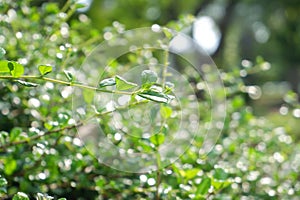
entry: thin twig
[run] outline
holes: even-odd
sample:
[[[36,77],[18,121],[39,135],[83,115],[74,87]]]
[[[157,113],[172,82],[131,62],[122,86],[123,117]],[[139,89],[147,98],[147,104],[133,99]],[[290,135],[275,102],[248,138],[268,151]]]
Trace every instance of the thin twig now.
[[[11,146],[23,144],[25,143],[29,143],[31,141],[36,140],[42,137],[56,133],[67,130],[70,130],[80,126],[84,124],[81,121],[80,123],[72,125],[57,129],[51,130],[48,131],[43,134],[33,136],[29,138],[22,140],[12,142],[5,144],[1,146],[0,145],[0,149],[4,149]]]
[[[8,76],[2,75],[1,77],[0,75],[0,79],[4,79],[17,80],[21,79],[32,80],[43,80],[54,83],[70,86],[77,87],[79,88],[93,90],[97,92],[111,93],[118,94],[131,95],[135,93],[133,92],[122,91],[116,90],[108,90],[102,89],[92,86],[82,84],[78,83],[70,82],[57,79],[50,78],[42,76],[28,75],[18,76],[20,77]]]

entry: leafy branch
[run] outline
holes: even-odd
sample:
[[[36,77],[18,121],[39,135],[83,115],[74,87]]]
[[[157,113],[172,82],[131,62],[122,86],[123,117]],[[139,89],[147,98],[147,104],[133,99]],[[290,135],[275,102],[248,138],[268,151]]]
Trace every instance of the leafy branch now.
[[[155,72],[148,70],[144,70],[141,75],[142,84],[139,88],[137,84],[128,81],[117,75],[114,77],[105,79],[99,82],[98,87],[86,85],[75,81],[74,75],[67,71],[64,72],[67,81],[45,77],[54,70],[51,66],[41,65],[38,68],[40,75],[23,75],[24,71],[23,65],[13,61],[2,60],[0,63],[0,79],[12,80],[26,87],[38,87],[38,81],[43,81],[80,88],[97,92],[112,93],[117,94],[130,95],[134,100],[129,102],[128,105],[117,107],[112,110],[100,112],[100,113],[96,111],[96,113],[86,120],[77,122],[76,124],[48,131],[40,135],[36,135],[26,139],[12,142],[0,146],[0,149],[4,149],[11,146],[27,143],[31,141],[36,140],[44,136],[68,130],[70,130],[83,125],[92,118],[96,118],[113,112],[122,110],[152,101],[159,103],[167,103],[174,98],[173,96],[168,94],[172,89],[165,85],[164,87],[157,83],[158,76]],[[112,90],[102,89],[108,86],[115,86],[116,90]],[[143,100],[136,100],[134,96],[139,96]],[[136,89],[132,91],[127,91],[132,88]]]
[[[108,78],[101,81],[100,82],[98,87],[83,84],[75,81],[75,77],[69,71],[64,71],[65,76],[68,81],[50,78],[46,77],[46,75],[52,72],[52,67],[45,65],[40,65],[38,68],[40,75],[23,75],[24,71],[24,66],[14,61],[1,60],[0,63],[0,79],[4,79],[13,80],[22,85],[28,87],[36,87],[39,85],[37,83],[32,81],[41,80],[58,84],[70,86],[94,91],[99,92],[119,94],[128,95],[137,95],[143,98],[160,103],[166,103],[170,101],[173,97],[173,96],[165,94],[170,92],[170,87],[165,87],[161,90],[162,86],[156,83],[157,75],[150,70],[146,70],[142,72],[142,79],[143,83],[141,87],[138,88],[137,84],[130,82],[121,77],[117,75],[112,78]],[[109,86],[115,86],[117,90],[108,90],[103,88]],[[137,87],[138,89],[132,92],[126,90],[132,89]]]

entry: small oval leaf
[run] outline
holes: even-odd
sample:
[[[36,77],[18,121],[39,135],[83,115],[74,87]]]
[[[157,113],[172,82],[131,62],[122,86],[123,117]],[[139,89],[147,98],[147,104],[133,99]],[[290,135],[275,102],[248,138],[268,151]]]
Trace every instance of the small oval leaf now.
[[[155,146],[159,146],[164,143],[165,137],[166,136],[162,133],[158,133],[153,135],[150,137],[150,139],[151,143],[155,145]]]
[[[24,86],[29,87],[37,87],[38,85],[38,84],[25,81],[19,80],[17,80],[18,83]]]
[[[119,76],[116,76],[115,79],[116,85],[116,89],[119,90],[127,90],[132,88],[137,87],[137,84],[130,82]]]
[[[69,82],[70,80],[70,82],[74,81],[74,77],[71,72],[64,70],[64,73],[65,75]]]
[[[223,180],[223,181],[227,179],[228,178],[228,174],[226,173],[224,169],[220,168],[216,168],[214,172],[213,177],[218,180]]]
[[[166,119],[167,119],[171,116],[172,112],[172,108],[167,106],[162,106],[160,109],[160,113],[163,118]]]
[[[207,194],[208,191],[211,185],[211,179],[209,178],[203,178],[200,184],[197,189],[196,194],[199,195],[203,195]]]
[[[150,90],[140,93],[136,94],[141,97],[155,102],[162,103],[168,103],[170,99],[171,98],[167,95],[163,93]]]
[[[103,87],[116,85],[116,83],[115,78],[109,78],[105,79],[101,81],[100,80],[99,87]]]
[[[43,76],[49,74],[51,71],[52,73],[52,66],[42,65],[41,64],[38,68],[41,75]]]
[[[144,70],[141,74],[142,80],[142,84],[152,83],[156,83],[156,82],[158,78],[157,73],[153,71],[149,70]]]
[[[12,200],[29,200],[29,198],[26,194],[22,192],[19,192],[13,196]]]

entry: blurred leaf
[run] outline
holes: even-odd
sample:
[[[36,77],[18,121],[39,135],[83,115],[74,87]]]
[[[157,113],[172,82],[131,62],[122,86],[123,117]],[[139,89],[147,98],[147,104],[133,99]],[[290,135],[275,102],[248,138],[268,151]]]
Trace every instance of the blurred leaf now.
[[[74,81],[74,78],[71,72],[65,70],[63,71],[68,81],[70,82]]]
[[[27,196],[28,195],[22,192],[18,192],[18,193],[14,195],[12,200],[29,200],[29,197]]]
[[[156,146],[158,146],[164,143],[165,137],[166,136],[162,133],[158,133],[153,135],[150,137],[150,139],[151,143],[155,145]]]
[[[142,81],[142,85],[149,83],[156,83],[156,82],[158,78],[157,73],[153,71],[149,70],[145,70],[141,73]]]
[[[298,97],[297,93],[296,93],[292,91],[288,91],[286,95],[284,97],[284,101],[289,104],[294,105],[292,104],[297,104],[297,101]]]
[[[165,119],[167,119],[171,116],[172,112],[172,108],[167,106],[161,106],[160,111],[161,116]]]
[[[203,178],[201,181],[201,182],[198,187],[196,193],[196,195],[203,195],[207,194],[209,189],[211,185],[211,179],[209,178]]]
[[[36,198],[36,200],[52,200],[55,198],[46,194],[38,193],[37,193]]]
[[[40,65],[38,68],[41,75],[43,76],[48,74],[52,72],[52,67],[50,66],[44,65]]]
[[[3,193],[7,193],[7,183],[8,183],[6,179],[2,177],[1,176],[0,174],[0,194]]]
[[[22,129],[17,127],[13,128],[10,132],[9,137],[10,135],[10,142],[12,142],[18,139],[18,138],[22,132]]]
[[[44,8],[47,13],[58,13],[60,9],[59,8],[57,3],[49,3],[45,4]]]
[[[4,173],[9,176],[10,175],[12,175],[16,169],[17,167],[17,162],[16,160],[12,158],[9,158],[5,160],[4,169]]]
[[[232,183],[230,181],[226,181],[214,180],[213,178],[212,182],[212,186],[216,189],[214,190],[219,190],[227,187]]]
[[[0,144],[5,144],[6,138],[8,137],[8,133],[4,131],[1,131],[0,134]]]
[[[109,78],[105,79],[101,81],[100,80],[99,87],[103,87],[116,85],[116,81],[115,78]]]
[[[242,97],[238,96],[237,96],[233,98],[232,101],[232,105],[235,110],[240,108],[244,105],[244,101]]]
[[[137,84],[130,82],[127,81],[123,78],[119,76],[116,76],[115,78],[116,86],[117,90],[127,90],[132,88],[137,87]]]
[[[38,85],[38,84],[25,81],[19,80],[17,80],[18,83],[24,86],[29,87],[37,87]]]
[[[163,32],[168,39],[172,39],[173,36],[174,38],[174,36],[170,29],[166,28],[163,28]]]
[[[84,8],[88,6],[87,5],[83,3],[76,3],[76,9]]]
[[[1,46],[0,49],[0,59],[2,59],[6,53],[5,48],[4,50]]]
[[[226,180],[228,178],[228,174],[221,168],[217,168],[214,170],[214,174],[213,177],[218,180]]]
[[[185,171],[185,178],[188,180],[195,178],[200,170],[201,169],[193,168],[191,169],[189,169]]]

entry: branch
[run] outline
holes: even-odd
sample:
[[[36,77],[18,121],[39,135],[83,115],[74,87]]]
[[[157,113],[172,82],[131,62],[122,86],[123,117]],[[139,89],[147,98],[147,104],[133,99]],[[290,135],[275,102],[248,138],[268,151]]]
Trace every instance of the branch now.
[[[130,92],[115,90],[110,90],[100,89],[96,87],[82,84],[78,83],[70,82],[57,79],[49,78],[43,76],[25,75],[17,77],[11,76],[6,76],[2,75],[1,77],[0,75],[0,79],[19,80],[19,79],[34,80],[42,80],[54,83],[70,86],[77,87],[79,88],[93,90],[99,92],[110,93],[119,94],[130,95],[134,94],[134,92]]]
[[[73,125],[68,126],[61,128],[48,131],[43,134],[39,135],[36,135],[26,139],[13,142],[8,143],[4,145],[0,146],[0,149],[6,149],[8,147],[21,144],[28,143],[34,140],[36,140],[42,137],[53,134],[53,133],[57,133],[65,130],[70,130],[72,129],[80,126],[84,124],[81,121],[80,123]]]

